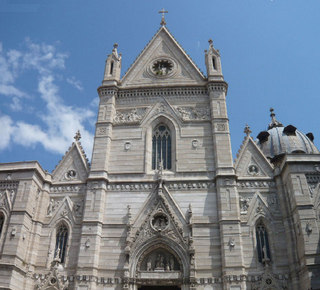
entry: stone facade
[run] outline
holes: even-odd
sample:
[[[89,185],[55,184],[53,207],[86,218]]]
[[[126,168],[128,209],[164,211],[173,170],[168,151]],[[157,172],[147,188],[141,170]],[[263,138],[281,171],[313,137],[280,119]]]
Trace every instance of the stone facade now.
[[[235,163],[232,158],[226,102],[227,86],[222,74],[219,50],[215,49],[211,41],[205,54],[207,77],[202,73],[162,23],[161,27],[121,79],[121,59],[116,45],[107,59],[102,86],[98,88],[100,100],[91,165],[87,160],[80,143],[80,134],[76,135],[74,142],[51,175],[36,162],[25,162],[0,164],[0,222],[2,226],[0,240],[0,289],[150,289],[165,286],[172,289],[242,289],[320,289],[320,153],[310,142],[307,152],[296,143],[306,141],[308,137],[287,127],[283,129],[292,143],[290,149],[297,145],[299,150],[288,150],[271,157],[265,153],[272,129],[281,126],[272,113],[272,123],[269,131],[262,132],[258,143],[251,138],[249,127],[245,131],[246,135]],[[268,146],[268,154],[274,149]],[[301,138],[295,141],[294,136]]]

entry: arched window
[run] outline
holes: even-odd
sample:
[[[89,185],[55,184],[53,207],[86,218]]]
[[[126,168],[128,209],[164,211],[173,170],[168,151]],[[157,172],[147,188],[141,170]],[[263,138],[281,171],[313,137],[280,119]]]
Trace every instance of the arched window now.
[[[55,254],[54,258],[59,257],[62,264],[65,260],[66,252],[66,248],[68,237],[68,231],[67,227],[63,224],[61,224],[57,230],[56,239]]]
[[[259,262],[264,264],[271,261],[270,249],[269,245],[268,234],[266,229],[262,221],[258,221],[260,222],[256,225],[256,232],[257,248],[258,258]]]
[[[172,165],[171,162],[172,154],[171,137],[171,133],[169,129],[165,124],[161,123],[154,129],[152,137],[152,169],[158,169],[161,162],[161,164],[163,169],[165,169],[170,170]]]
[[[5,220],[3,213],[0,213],[0,239],[1,237],[4,224],[4,220]]]
[[[114,74],[113,73],[114,62],[112,61],[110,65],[110,75]]]

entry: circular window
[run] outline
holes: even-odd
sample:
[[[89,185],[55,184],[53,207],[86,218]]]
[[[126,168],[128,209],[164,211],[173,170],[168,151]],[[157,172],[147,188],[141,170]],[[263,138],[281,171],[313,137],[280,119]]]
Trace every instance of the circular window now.
[[[168,227],[169,223],[168,217],[163,213],[158,213],[154,215],[151,221],[151,225],[154,230],[159,231],[159,232],[164,230]]]
[[[250,165],[248,168],[248,170],[249,174],[253,175],[257,175],[259,172],[259,168],[255,165]]]
[[[272,280],[269,278],[266,279],[266,284],[269,285],[273,284],[272,283]]]
[[[152,71],[155,75],[160,76],[166,76],[172,72],[173,68],[173,62],[167,59],[160,59],[162,60],[157,60],[153,62],[152,67]]]

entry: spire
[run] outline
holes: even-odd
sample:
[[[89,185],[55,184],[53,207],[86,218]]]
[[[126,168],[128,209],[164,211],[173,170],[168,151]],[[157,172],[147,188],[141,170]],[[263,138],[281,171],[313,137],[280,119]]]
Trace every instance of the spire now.
[[[244,130],[244,132],[248,137],[250,135],[252,131],[251,131],[249,126],[248,125],[247,123]]]
[[[121,61],[122,55],[117,53],[118,43],[114,43],[113,47],[112,52],[107,58],[105,66],[105,70],[104,77],[102,84],[105,85],[116,85],[120,82],[121,66]]]
[[[75,141],[79,141],[81,139],[81,135],[79,130],[78,130],[75,135],[74,137]]]
[[[165,26],[166,24],[165,18],[164,14],[169,12],[165,10],[164,9],[163,7],[162,10],[161,10],[157,13],[162,13],[161,23],[160,24],[161,26]]]
[[[209,49],[205,51],[205,60],[207,71],[207,76],[209,81],[212,81],[223,80],[220,55],[219,50],[215,49],[213,45],[213,41],[214,40],[210,39],[208,41],[209,45]]]
[[[271,121],[268,127],[268,131],[269,130],[275,127],[283,127],[283,124],[280,122],[276,120],[274,110],[273,108],[270,108],[270,113],[271,111],[270,118],[271,116]]]

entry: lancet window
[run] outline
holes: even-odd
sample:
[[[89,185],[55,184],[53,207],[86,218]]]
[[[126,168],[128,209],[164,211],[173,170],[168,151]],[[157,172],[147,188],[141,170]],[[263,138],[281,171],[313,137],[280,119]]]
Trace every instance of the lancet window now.
[[[3,213],[0,213],[0,237],[1,237],[4,224],[4,220],[5,221]]]
[[[169,129],[165,124],[161,123],[155,128],[153,132],[152,143],[152,169],[158,169],[161,167],[166,170],[170,170],[172,166],[172,146],[171,133]]]
[[[55,256],[55,258],[59,257],[62,264],[65,260],[66,254],[66,250],[68,238],[68,231],[67,227],[63,224],[62,224],[58,227],[56,237]]]
[[[259,262],[264,264],[271,261],[270,249],[268,235],[266,228],[262,221],[260,221],[256,226],[256,234],[257,246],[257,250],[258,258]]]

